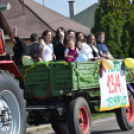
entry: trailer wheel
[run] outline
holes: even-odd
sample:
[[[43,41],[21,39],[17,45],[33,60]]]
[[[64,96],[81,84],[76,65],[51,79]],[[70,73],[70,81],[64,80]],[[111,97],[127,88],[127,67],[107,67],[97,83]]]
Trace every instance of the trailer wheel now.
[[[0,134],[26,134],[26,123],[27,119],[26,106],[26,102],[23,97],[23,92],[19,87],[19,83],[14,79],[13,75],[10,74],[6,71],[0,71]]]
[[[90,134],[91,132],[91,115],[88,103],[87,102],[83,97],[79,97],[73,100],[69,103],[69,106],[67,110],[67,120],[69,132],[71,134]]]
[[[54,114],[52,116],[51,114],[50,122],[51,120],[51,125],[56,134],[69,134],[68,129],[67,123],[64,121],[56,120],[56,118]]]
[[[116,113],[116,118],[120,128],[125,131],[125,130],[129,130],[133,128],[134,126],[134,99],[132,94],[129,90],[128,92],[129,100],[130,107],[126,107],[125,109],[125,107],[118,109],[117,109],[115,113]]]

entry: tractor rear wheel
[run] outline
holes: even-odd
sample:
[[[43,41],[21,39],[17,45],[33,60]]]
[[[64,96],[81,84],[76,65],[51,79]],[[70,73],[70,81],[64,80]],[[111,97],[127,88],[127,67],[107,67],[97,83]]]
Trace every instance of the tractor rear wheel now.
[[[69,106],[67,110],[67,121],[69,132],[69,134],[90,134],[91,132],[91,115],[88,103],[87,102],[83,97],[80,97],[76,98],[69,103]]]
[[[26,134],[27,115],[26,110],[26,102],[23,97],[23,90],[20,89],[19,84],[10,73],[7,72],[9,71],[1,71],[0,69],[0,134]]]
[[[126,131],[124,130],[129,130],[134,128],[134,99],[132,94],[129,90],[128,92],[129,102],[130,106],[128,107],[123,107],[115,110],[117,122],[118,122],[120,129]]]

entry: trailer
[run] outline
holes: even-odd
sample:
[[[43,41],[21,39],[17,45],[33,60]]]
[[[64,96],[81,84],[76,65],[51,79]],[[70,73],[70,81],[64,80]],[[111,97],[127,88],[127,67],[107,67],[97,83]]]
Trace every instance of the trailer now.
[[[27,125],[27,114],[30,118],[32,113],[36,114],[33,118],[35,125],[37,121],[39,125],[42,122],[43,116],[49,116],[52,127],[57,134],[90,134],[91,132],[92,124],[91,113],[97,112],[94,106],[98,104],[99,106],[102,98],[100,91],[100,78],[104,76],[102,72],[104,69],[99,61],[88,62],[78,63],[66,63],[62,61],[56,62],[38,62],[31,66],[16,66],[12,60],[4,60],[0,62],[0,100],[0,134],[25,134]],[[124,84],[127,88],[128,99],[129,105],[125,107],[122,106],[114,108],[110,107],[106,112],[112,111],[115,112],[117,121],[120,127],[123,131],[132,129],[134,126],[134,97],[133,90],[130,89],[134,87],[134,78],[133,73],[134,69],[130,69],[125,66],[124,60],[118,59],[112,61],[116,67],[117,64],[121,64],[118,68],[119,75],[123,75],[119,73],[122,71],[124,76],[126,80]],[[119,86],[124,83],[116,83]],[[112,91],[115,92],[116,88]],[[122,105],[124,102],[122,99]],[[113,74],[112,70],[110,73]]]

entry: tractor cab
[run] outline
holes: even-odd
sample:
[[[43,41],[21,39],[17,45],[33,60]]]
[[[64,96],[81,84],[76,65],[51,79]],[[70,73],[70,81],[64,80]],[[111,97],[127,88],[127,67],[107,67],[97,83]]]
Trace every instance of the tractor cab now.
[[[17,77],[15,78],[22,77],[17,67],[12,59],[12,56],[9,54],[7,54],[5,44],[5,40],[4,33],[3,29],[0,28],[0,70],[7,70],[11,73],[15,75],[13,76]]]
[[[6,53],[5,44],[4,33],[2,29],[0,29],[0,55],[5,55]]]
[[[0,28],[0,60],[8,60],[12,59],[9,54],[6,53],[5,40],[4,33],[3,29]]]

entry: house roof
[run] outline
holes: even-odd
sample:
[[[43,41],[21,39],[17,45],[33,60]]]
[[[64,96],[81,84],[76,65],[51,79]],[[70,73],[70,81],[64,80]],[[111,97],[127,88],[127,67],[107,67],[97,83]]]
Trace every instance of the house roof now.
[[[80,31],[87,35],[88,34],[90,33],[90,28],[85,26],[58,13],[44,6],[39,4],[36,2],[32,0],[25,0],[25,4],[23,7],[23,2],[20,0],[10,0],[11,7],[10,10],[6,11],[2,11],[2,14],[11,28],[15,25],[18,27],[18,34],[21,38],[25,39],[30,37],[31,33],[37,33],[40,37],[44,30],[52,30],[53,33],[55,33],[56,29],[60,26],[64,27],[66,29],[64,30],[69,30]],[[10,1],[8,0],[0,0],[0,4],[5,2],[5,3]]]
[[[96,3],[94,4],[83,11],[79,13],[72,18],[70,18],[88,27],[92,28],[94,25],[94,15],[96,10],[99,6],[99,3]]]

